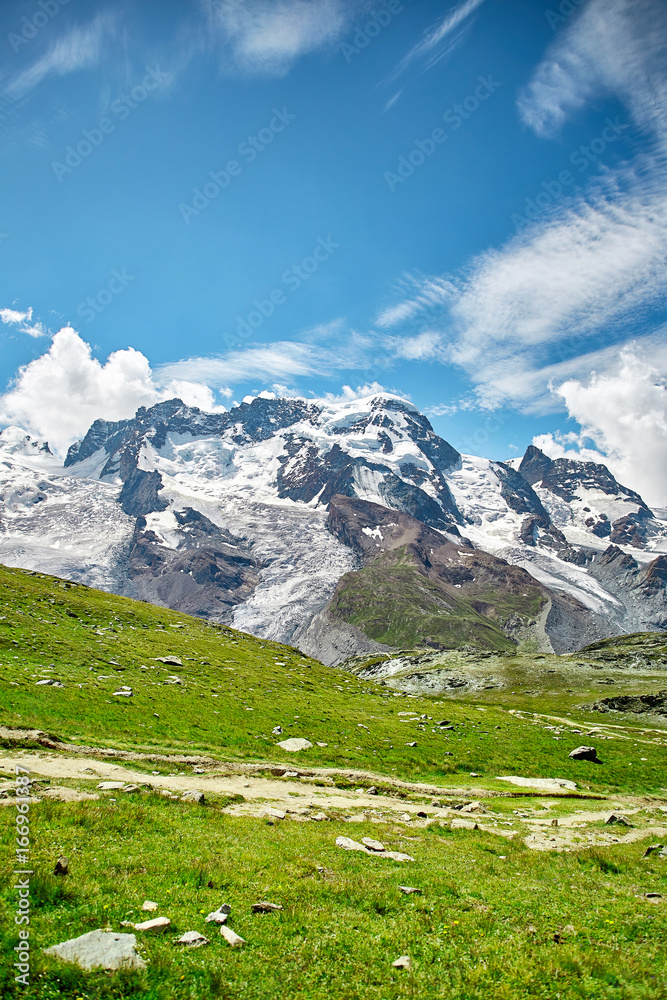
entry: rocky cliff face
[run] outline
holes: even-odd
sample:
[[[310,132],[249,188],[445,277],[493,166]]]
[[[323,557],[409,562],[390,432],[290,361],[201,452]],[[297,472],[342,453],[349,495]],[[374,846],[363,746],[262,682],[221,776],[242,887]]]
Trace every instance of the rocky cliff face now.
[[[281,399],[264,394],[226,413],[208,414],[174,399],[140,411],[132,419],[115,422],[96,421],[82,441],[71,447],[64,465],[16,428],[0,433],[0,561],[43,569],[229,623],[258,635],[301,644],[315,655],[326,647],[330,663],[355,652],[413,644],[449,649],[453,644],[509,649],[529,639],[543,649],[568,650],[611,634],[667,628],[665,597],[667,527],[632,489],[618,483],[604,465],[551,459],[532,446],[520,462],[502,463],[459,454],[409,402],[384,393],[348,401]]]

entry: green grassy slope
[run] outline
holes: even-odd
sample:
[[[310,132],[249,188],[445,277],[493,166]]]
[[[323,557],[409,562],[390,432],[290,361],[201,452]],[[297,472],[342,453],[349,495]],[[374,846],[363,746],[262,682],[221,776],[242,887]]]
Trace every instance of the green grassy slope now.
[[[341,580],[329,608],[331,617],[354,625],[375,641],[399,648],[426,646],[444,649],[456,649],[462,646],[500,651],[514,649],[515,645],[501,629],[507,618],[515,616],[530,620],[539,615],[543,598],[538,588],[525,595],[502,592],[486,592],[475,595],[474,601],[456,596],[443,588],[420,571],[413,557],[402,549],[383,554],[362,570],[346,574]],[[479,612],[483,607],[493,608],[493,618]]]
[[[667,907],[644,894],[667,894],[667,869],[657,853],[642,861],[646,841],[560,852],[529,850],[522,841],[522,817],[534,808],[561,818],[570,810],[605,807],[573,798],[528,797],[495,775],[554,776],[576,780],[582,792],[642,795],[640,824],[656,823],[666,794],[664,733],[648,731],[642,723],[589,740],[585,722],[600,718],[577,712],[557,729],[524,710],[521,694],[485,692],[462,699],[411,697],[323,666],[292,649],[171,612],[37,574],[0,567],[0,721],[4,726],[42,729],[74,742],[152,752],[204,753],[222,760],[286,762],[295,767],[351,767],[458,788],[471,785],[509,796],[484,800],[497,819],[497,832],[402,823],[397,818],[355,817],[329,808],[330,822],[266,822],[259,817],[230,815],[214,794],[201,806],[166,799],[155,792],[103,793],[99,801],[63,802],[45,798],[31,806],[31,985],[26,989],[13,981],[16,816],[12,798],[0,812],[0,996],[9,1000],[208,1000],[214,998],[337,1000],[554,1000],[661,1000],[667,993],[667,970],[662,955],[667,937]],[[137,935],[148,968],[140,974],[85,972],[45,957],[42,948],[97,928],[124,930],[123,921],[141,921],[143,900],[152,899],[173,924],[164,936]],[[338,837],[374,837],[416,859],[408,865],[339,850]],[[223,902],[232,904],[231,925],[248,943],[232,951],[203,917]],[[570,761],[567,752],[584,741],[598,744],[602,765]],[[182,951],[173,942],[191,928],[207,934],[212,943],[197,951]],[[291,757],[274,744],[291,735],[311,738],[314,747]],[[516,679],[540,673],[549,657],[515,661]],[[283,904],[282,912],[263,916],[250,912],[260,898]],[[64,854],[69,860],[69,875],[53,877],[54,860]],[[62,779],[57,783],[92,791],[97,780]],[[543,709],[558,709],[558,684],[552,685]],[[407,953],[413,970],[395,970],[391,962]],[[184,666],[165,666],[155,658],[178,655]],[[56,677],[65,687],[37,686],[41,677]],[[123,684],[133,688],[133,698],[113,698]],[[0,754],[0,772],[6,784],[12,777]],[[422,894],[405,896],[398,887],[417,886]],[[499,834],[511,826],[520,832],[511,840]],[[436,723],[447,718],[455,727],[441,732]],[[270,733],[279,722],[284,736]]]
[[[557,742],[548,731],[507,711],[520,699],[495,697],[481,718],[474,699],[412,698],[325,666],[293,649],[172,612],[38,574],[0,567],[0,719],[5,726],[42,729],[68,742],[158,752],[203,753],[231,761],[296,762],[301,766],[369,769],[408,780],[468,784],[471,771],[492,783],[498,773],[564,777],[598,788],[633,790],[639,777],[646,791],[665,786],[664,751],[648,739],[643,761],[620,740],[605,742],[605,767],[598,768],[568,759],[568,752],[582,742],[581,734],[566,731]],[[294,756],[276,746],[278,741],[292,736],[306,737],[314,746]],[[164,666],[154,658],[176,654],[184,666]],[[65,687],[38,686],[37,681],[48,676],[60,680]],[[133,688],[133,698],[113,697],[122,685]],[[400,713],[409,710],[426,718],[409,722]],[[451,719],[456,729],[441,731],[436,723]],[[583,720],[601,721],[595,714],[578,713]],[[271,735],[276,724],[284,728],[281,736]],[[545,707],[556,708],[556,697]],[[175,675],[182,683],[169,683]]]

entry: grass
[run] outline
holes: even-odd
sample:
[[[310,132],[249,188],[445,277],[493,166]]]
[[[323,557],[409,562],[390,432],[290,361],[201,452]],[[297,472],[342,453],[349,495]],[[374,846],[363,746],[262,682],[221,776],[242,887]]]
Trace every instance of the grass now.
[[[13,983],[15,808],[0,808],[0,993],[1,997],[170,1000],[309,998],[388,1000],[423,997],[463,1000],[661,1000],[667,993],[667,972],[662,954],[667,936],[666,904],[646,901],[646,891],[667,893],[666,863],[654,855],[642,861],[646,841],[562,852],[530,851],[522,842],[479,830],[452,830],[447,826],[410,827],[392,820],[345,822],[342,812],[328,809],[332,822],[276,822],[222,811],[240,797],[212,796],[206,806],[188,805],[148,792],[69,803],[46,799],[31,806],[31,985],[26,989]],[[433,783],[464,799],[466,787],[486,788],[501,829],[503,816],[520,828],[520,812],[535,808],[536,799],[495,779],[502,774],[573,779],[584,796],[634,795],[651,807],[666,796],[665,733],[628,718],[615,730],[607,717],[575,708],[596,689],[576,659],[520,655],[480,658],[479,670],[498,660],[513,687],[452,698],[413,697],[324,666],[292,649],[172,612],[33,573],[0,567],[0,721],[7,727],[40,729],[75,743],[159,754],[203,754],[234,764],[285,764],[303,770],[333,769],[335,787],[348,788],[374,782],[383,792],[395,778]],[[47,958],[41,949],[90,930],[142,919],[141,903],[153,898],[173,925],[164,937],[141,937],[140,947],[149,964],[142,973],[87,973]],[[335,846],[336,836],[373,837],[417,859],[406,865],[342,851]],[[248,941],[242,950],[231,950],[203,917],[224,901],[232,904],[231,926]],[[172,942],[190,928],[207,933],[212,943],[196,951],[180,951]],[[541,696],[524,693],[552,660],[565,665]],[[598,766],[568,759],[571,748],[594,741],[603,763]],[[581,801],[569,795],[547,799],[552,817],[567,816]],[[314,746],[291,756],[275,745],[287,736],[307,736]],[[136,772],[181,770],[172,762],[126,762]],[[284,905],[278,914],[255,915],[249,907],[262,898]],[[71,872],[62,879],[51,874],[58,856],[68,857]],[[627,685],[638,689],[654,676],[635,670]],[[411,956],[412,971],[393,969],[392,962],[404,953]],[[41,677],[56,677],[65,687],[36,686]],[[183,666],[163,665],[156,657],[178,655]],[[133,688],[133,698],[113,698],[122,684]],[[423,894],[405,896],[398,885],[417,885]],[[585,737],[593,720],[603,728],[599,738]],[[452,720],[454,730],[439,731],[440,720]],[[369,773],[365,781],[349,773],[352,768]],[[58,781],[90,790],[89,782]],[[581,676],[576,693],[564,691]],[[605,658],[605,674],[617,662]]]
[[[393,825],[289,822],[268,826],[262,820],[229,816],[212,807],[194,807],[151,796],[68,804],[46,801],[34,810],[33,951],[32,986],[16,988],[7,962],[0,983],[2,998],[167,998],[197,1000],[214,997],[272,1000],[278,996],[344,1000],[425,997],[473,1000],[529,998],[569,1000],[659,1000],[667,990],[664,942],[667,938],[667,910],[640,897],[645,891],[667,891],[664,860],[643,860],[639,844],[558,854],[534,851],[487,833],[440,828],[411,831]],[[148,897],[173,924],[164,937],[139,936],[141,953],[150,961],[146,972],[130,974],[86,973],[43,956],[41,948],[93,929],[144,919],[140,905]],[[417,858],[409,866],[339,850],[334,840],[340,834],[357,838],[368,834]],[[2,872],[0,947],[5,957],[13,952],[15,933],[10,919],[16,904],[9,864]],[[248,942],[242,950],[230,950],[203,917],[224,901],[233,906],[229,924]],[[194,952],[174,947],[175,937],[192,928],[206,934],[212,943]],[[0,834],[8,855],[12,849],[12,809],[0,812]],[[279,903],[284,911],[269,915],[251,914],[251,905],[262,898]],[[55,857],[68,856],[71,873],[63,879],[51,876]],[[404,953],[412,957],[412,972],[393,969],[392,962]],[[397,887],[406,883],[422,889],[422,895],[404,896]]]
[[[379,556],[367,568],[342,576],[329,610],[332,617],[354,625],[375,641],[399,648],[422,646],[455,650],[463,645],[499,651],[515,649],[515,643],[504,634],[501,625],[515,614],[527,622],[539,616],[543,599],[536,588],[527,594],[489,592],[476,594],[474,600],[458,597],[420,572],[412,556],[402,548]],[[487,617],[478,608],[494,608],[494,618]]]

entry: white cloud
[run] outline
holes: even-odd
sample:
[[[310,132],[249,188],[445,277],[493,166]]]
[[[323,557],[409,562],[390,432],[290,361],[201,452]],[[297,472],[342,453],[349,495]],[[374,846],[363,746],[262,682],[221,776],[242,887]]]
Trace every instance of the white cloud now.
[[[285,75],[299,57],[335,43],[350,25],[354,17],[366,4],[360,0],[244,0],[204,0],[212,27],[229,47],[235,67],[247,73],[280,76]]]
[[[12,81],[6,88],[6,92],[15,97],[20,97],[36,87],[46,78],[52,76],[63,76],[76,71],[93,67],[97,65],[115,29],[115,19],[107,11],[99,14],[86,26],[76,26],[52,44],[48,51]]]
[[[4,324],[18,324],[23,323],[32,319],[32,308],[29,308],[25,313],[11,308],[2,308],[0,311],[0,321]]]
[[[401,61],[392,75],[393,80],[415,61],[425,60],[428,70],[450,52],[460,42],[462,35],[462,30],[468,20],[484,2],[484,0],[465,0],[457,6],[449,11],[442,20],[427,32],[422,40],[413,47]]]
[[[648,502],[661,506],[667,505],[667,394],[665,370],[660,371],[631,349],[622,351],[620,360],[614,370],[601,374],[592,373],[586,382],[574,379],[565,382],[555,391],[563,400],[570,416],[580,424],[581,431],[577,433],[538,436],[532,442],[553,458],[566,457],[605,463],[620,482],[640,492]]]
[[[70,444],[86,432],[95,419],[117,420],[131,417],[139,406],[150,406],[161,400],[178,396],[187,403],[209,411],[217,409],[213,392],[207,386],[182,379],[165,382],[155,377],[145,356],[132,348],[113,352],[103,365],[92,356],[90,346],[70,327],[65,327],[55,335],[48,352],[21,368],[12,386],[0,399],[0,423],[19,425],[49,442],[53,450],[62,454]]]
[[[551,47],[520,101],[522,116],[541,135],[549,134],[595,93],[608,90],[624,101],[635,125],[633,158],[590,179],[587,189],[555,199],[534,222],[498,249],[491,249],[472,260],[461,275],[403,280],[403,298],[382,312],[377,321],[382,328],[408,327],[412,335],[439,331],[440,344],[433,343],[431,356],[462,367],[476,387],[479,404],[490,408],[509,401],[523,409],[555,408],[547,383],[557,376],[584,377],[586,357],[602,337],[618,351],[623,342],[646,329],[652,315],[667,299],[667,65],[663,59],[667,41],[667,7],[658,0],[590,0]]]
[[[550,48],[519,99],[519,109],[524,122],[540,135],[552,135],[572,115],[598,94],[611,93],[618,96],[631,110],[638,125],[651,127],[656,134],[664,139],[666,122],[667,94],[664,53],[667,42],[667,8],[662,0],[589,0]]]
[[[21,332],[33,338],[41,338],[49,335],[47,328],[40,322],[32,323],[32,318],[33,310],[30,308],[24,312],[10,308],[0,309],[0,321],[6,325],[18,325]]]

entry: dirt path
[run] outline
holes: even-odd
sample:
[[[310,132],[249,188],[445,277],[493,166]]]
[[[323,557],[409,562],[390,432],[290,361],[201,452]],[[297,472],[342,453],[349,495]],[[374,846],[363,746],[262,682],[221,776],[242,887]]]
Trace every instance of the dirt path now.
[[[0,770],[10,776],[18,766],[29,770],[36,783],[35,801],[43,797],[65,801],[87,800],[102,795],[113,797],[125,794],[122,787],[115,790],[98,790],[101,781],[144,786],[176,797],[193,790],[202,791],[207,798],[242,796],[243,800],[223,807],[228,814],[261,817],[277,822],[283,817],[296,821],[334,818],[352,822],[396,823],[419,830],[434,822],[446,822],[462,828],[477,828],[504,838],[522,837],[528,847],[538,850],[570,850],[588,846],[629,843],[655,836],[667,839],[667,804],[621,796],[605,802],[604,809],[581,808],[577,800],[568,799],[569,813],[557,812],[557,825],[552,825],[553,807],[563,804],[563,797],[542,791],[534,808],[519,810],[513,815],[493,810],[493,797],[509,798],[516,794],[507,791],[490,794],[487,789],[451,790],[456,799],[485,799],[486,805],[466,813],[447,806],[428,805],[387,794],[370,794],[364,789],[341,789],[321,783],[327,776],[316,775],[317,785],[302,771],[293,777],[278,779],[272,775],[243,772],[235,765],[219,765],[202,773],[159,774],[124,766],[111,760],[41,751],[20,750],[0,752]],[[624,815],[633,826],[599,826],[613,813]],[[47,782],[70,781],[85,782],[90,788],[82,792],[67,786],[42,785],[41,779]],[[430,786],[412,785],[422,796],[437,791]],[[170,758],[175,765],[184,758]],[[11,805],[11,798],[0,800]]]

